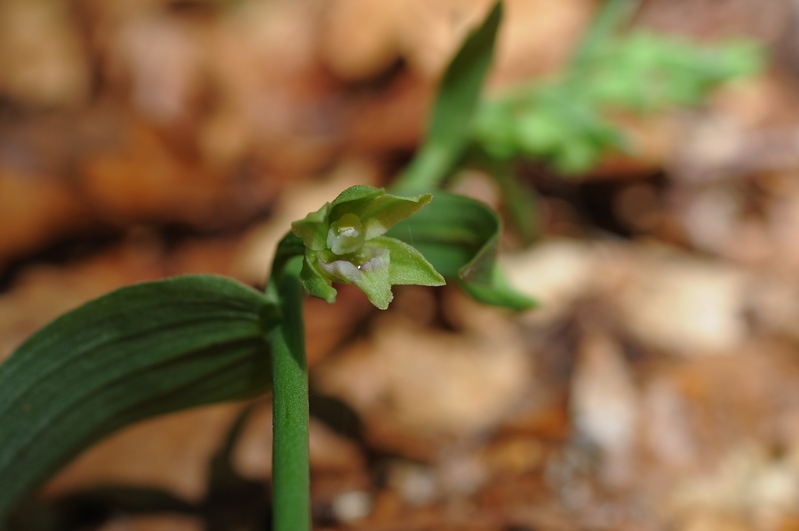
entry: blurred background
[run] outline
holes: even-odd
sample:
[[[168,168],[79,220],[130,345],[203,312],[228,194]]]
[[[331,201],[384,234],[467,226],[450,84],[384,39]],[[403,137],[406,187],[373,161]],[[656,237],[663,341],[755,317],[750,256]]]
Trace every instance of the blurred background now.
[[[507,0],[495,61],[475,128],[474,142],[501,160],[522,203],[511,201],[505,185],[476,169],[458,173],[449,185],[499,208],[508,221],[500,259],[515,286],[542,303],[541,309],[518,315],[477,305],[455,289],[399,288],[388,312],[374,310],[359,291],[342,287],[336,306],[309,299],[306,308],[313,414],[311,437],[314,515],[318,530],[799,530],[799,3],[789,0],[641,0],[615,35],[587,38],[604,3],[590,0]],[[185,273],[223,273],[258,287],[265,281],[274,245],[291,223],[353,184],[390,185],[421,142],[439,76],[469,30],[483,20],[489,0],[0,0],[0,361],[40,326],[67,310],[121,285]],[[89,450],[49,483],[33,513],[53,512],[48,529],[159,530],[268,529],[271,421],[268,398],[247,409],[231,403],[164,417],[125,430]],[[222,473],[211,461],[228,437],[234,444]]]

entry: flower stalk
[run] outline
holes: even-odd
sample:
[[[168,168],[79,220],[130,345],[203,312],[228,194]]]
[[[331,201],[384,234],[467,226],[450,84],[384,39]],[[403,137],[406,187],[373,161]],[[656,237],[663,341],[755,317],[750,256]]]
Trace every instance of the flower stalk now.
[[[286,262],[279,279],[273,279],[279,297],[282,321],[269,336],[272,361],[273,395],[273,473],[272,477],[273,495],[273,529],[277,531],[310,531],[311,523],[309,449],[309,407],[307,365],[306,361],[302,309],[304,293],[299,277],[302,265],[300,256]]]

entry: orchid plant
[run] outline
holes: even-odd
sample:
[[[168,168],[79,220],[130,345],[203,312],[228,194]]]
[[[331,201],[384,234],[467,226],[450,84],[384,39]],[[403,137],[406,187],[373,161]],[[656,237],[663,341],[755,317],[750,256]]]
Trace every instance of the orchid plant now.
[[[432,200],[432,194],[424,194],[412,197],[401,197],[387,193],[382,189],[366,186],[354,186],[341,193],[338,197],[315,212],[308,214],[303,220],[292,222],[292,232],[302,240],[306,248],[300,279],[308,293],[333,304],[337,292],[332,286],[333,281],[352,284],[361,289],[376,307],[386,310],[393,297],[390,286],[412,284],[426,286],[442,286],[446,281],[415,248],[395,238],[385,236],[386,232],[398,222],[411,216]]]
[[[278,245],[264,293],[231,279],[209,275],[190,275],[125,287],[87,303],[51,322],[18,347],[0,367],[0,529],[17,529],[25,507],[38,486],[89,445],[124,426],[153,416],[205,404],[258,397],[271,390],[273,414],[272,528],[278,531],[309,531],[311,527],[310,480],[308,439],[309,407],[302,304],[306,293],[335,303],[335,282],[356,285],[376,307],[385,311],[393,298],[392,285],[442,286],[448,278],[482,301],[517,309],[530,307],[533,302],[509,290],[493,264],[501,225],[498,215],[481,202],[437,190],[441,175],[432,178],[399,179],[391,193],[371,186],[353,186],[293,225]],[[499,0],[483,23],[467,39],[445,74],[425,145],[434,147],[420,152],[422,167],[445,170],[465,145],[469,119],[477,103],[482,82],[489,65],[502,11]]]
[[[30,337],[0,367],[0,529],[17,529],[12,520],[37,487],[90,444],[127,425],[154,416],[205,404],[263,396],[271,390],[273,410],[273,529],[277,531],[309,531],[311,527],[310,478],[308,443],[309,408],[302,305],[306,293],[334,304],[337,293],[333,283],[355,284],[378,309],[388,309],[394,285],[440,286],[449,280],[481,302],[518,310],[530,309],[535,302],[511,289],[494,261],[502,224],[496,213],[481,202],[439,190],[444,181],[468,160],[494,168],[511,219],[530,221],[531,195],[513,179],[503,179],[508,161],[487,147],[500,145],[485,134],[503,130],[485,126],[494,108],[481,103],[481,87],[492,60],[495,40],[502,13],[502,0],[497,0],[482,24],[469,35],[443,75],[424,142],[412,162],[389,190],[355,185],[294,224],[278,245],[264,293],[230,279],[208,275],[192,275],[128,286],[89,302],[57,319]],[[633,0],[608,0],[583,48],[589,50],[604,39],[631,8]],[[577,53],[576,65],[589,61]]]

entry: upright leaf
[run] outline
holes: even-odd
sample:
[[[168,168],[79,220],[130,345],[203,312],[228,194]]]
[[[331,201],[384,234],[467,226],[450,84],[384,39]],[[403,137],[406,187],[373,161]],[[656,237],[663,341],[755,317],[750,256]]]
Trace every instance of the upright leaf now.
[[[492,60],[497,32],[502,15],[502,0],[496,2],[483,24],[469,35],[447,68],[441,81],[435,102],[429,127],[422,146],[408,168],[395,184],[392,191],[402,194],[410,194],[433,190],[450,171],[470,142],[472,119],[478,106],[482,85]]]
[[[591,60],[594,53],[611,39],[625,23],[629,21],[639,6],[641,0],[606,0],[599,10],[597,14],[574,54],[569,67],[573,71],[585,68]]]
[[[125,287],[90,302],[60,317],[28,339],[0,367],[0,523],[14,505],[83,449],[104,436],[134,421],[202,404],[250,397],[265,392],[271,383],[270,361],[264,334],[277,323],[277,310],[263,295],[233,280],[200,274]]]

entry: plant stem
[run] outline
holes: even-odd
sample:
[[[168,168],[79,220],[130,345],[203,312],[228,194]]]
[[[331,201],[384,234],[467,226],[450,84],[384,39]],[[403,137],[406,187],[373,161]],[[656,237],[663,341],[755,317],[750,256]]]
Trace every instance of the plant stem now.
[[[447,146],[442,146],[431,140],[423,145],[408,167],[392,185],[391,192],[402,195],[416,194],[437,189],[460,154],[458,151],[451,149]]]
[[[302,256],[289,259],[278,279],[270,279],[275,282],[283,315],[281,324],[270,335],[272,354],[273,388],[273,531],[311,531],[309,448],[308,443],[309,424],[308,379],[305,352],[302,307],[304,291],[299,279]]]

